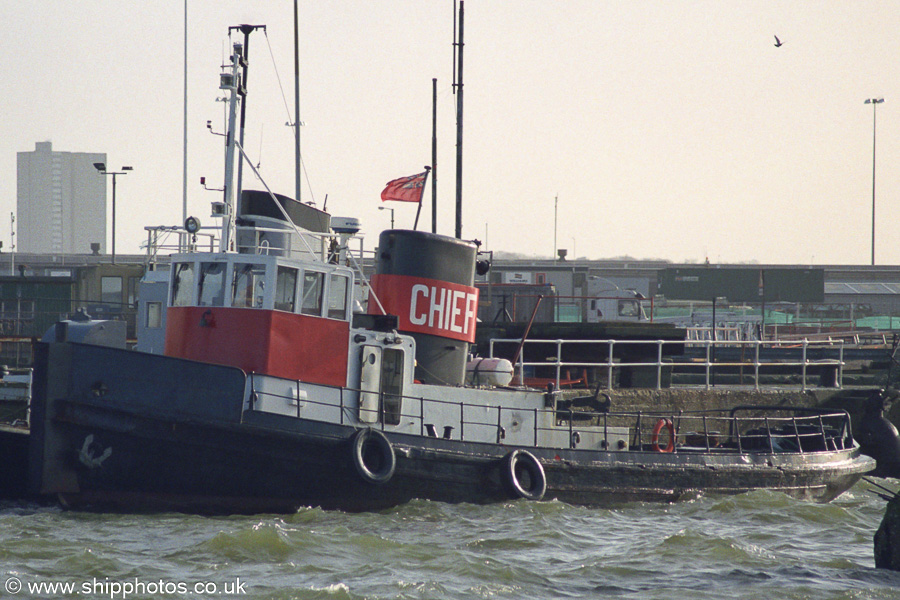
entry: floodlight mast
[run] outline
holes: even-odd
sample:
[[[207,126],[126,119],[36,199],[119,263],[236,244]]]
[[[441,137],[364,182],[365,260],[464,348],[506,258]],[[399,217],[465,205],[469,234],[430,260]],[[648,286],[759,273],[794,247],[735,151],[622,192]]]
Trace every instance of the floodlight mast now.
[[[95,162],[93,165],[101,175],[108,175],[112,176],[112,243],[111,256],[112,264],[116,264],[116,175],[124,175],[133,170],[132,166],[123,166],[119,172],[107,171],[106,164],[102,162]]]
[[[876,149],[876,134],[877,112],[877,105],[884,102],[884,98],[868,98],[864,103],[873,105],[873,140],[872,193],[872,225],[871,248],[871,265],[875,266],[875,197]]]

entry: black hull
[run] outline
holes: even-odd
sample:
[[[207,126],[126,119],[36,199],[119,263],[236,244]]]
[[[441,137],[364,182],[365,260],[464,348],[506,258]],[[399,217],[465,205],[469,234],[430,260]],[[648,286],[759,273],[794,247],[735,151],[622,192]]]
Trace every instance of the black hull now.
[[[523,496],[510,483],[506,460],[513,447],[384,432],[397,463],[384,482],[374,482],[360,473],[352,443],[359,428],[247,410],[238,412],[220,397],[217,412],[206,419],[177,397],[200,393],[193,389],[160,391],[142,387],[142,403],[117,401],[111,392],[99,395],[53,392],[58,381],[38,366],[35,385],[30,475],[38,493],[58,495],[66,505],[132,511],[173,510],[200,513],[290,512],[306,505],[353,511],[385,509],[417,498],[454,503],[503,502]],[[605,452],[570,449],[525,448],[541,462],[547,483],[543,497],[581,505],[604,505],[634,501],[672,501],[702,492],[730,495],[756,489],[778,490],[797,497],[827,502],[853,485],[871,465],[856,449],[800,455],[712,456],[705,453]],[[154,376],[155,370],[172,368],[172,359],[153,358],[135,378]],[[190,371],[223,368],[177,360]],[[68,369],[80,360],[64,351],[63,361]],[[130,360],[138,354],[113,355],[113,359]]]
[[[503,460],[512,449],[500,446],[424,439],[387,434],[396,455],[396,469],[389,481],[376,485],[360,477],[353,460],[353,427],[290,420],[265,414],[247,415],[247,422],[235,427],[217,427],[181,421],[164,421],[63,402],[57,406],[65,447],[71,448],[65,465],[77,477],[77,488],[59,493],[65,505],[132,511],[172,510],[196,513],[292,512],[305,505],[350,511],[376,510],[402,504],[416,498],[447,502],[491,503],[518,498],[503,479]],[[798,464],[795,470],[765,466],[703,467],[672,460],[650,452],[629,453],[644,461],[617,465],[614,455],[609,463],[586,463],[574,452],[541,451],[528,449],[542,461],[548,486],[545,497],[582,505],[606,505],[634,501],[671,501],[699,493],[735,494],[756,489],[778,490],[799,498],[828,501],[852,486],[862,475],[849,465],[825,465],[820,469]],[[78,455],[88,436],[93,436],[90,453],[97,459],[109,447],[117,460],[91,467],[83,464]]]
[[[0,425],[0,500],[29,500],[34,499],[29,496],[27,483],[29,436],[29,431],[23,428]]]
[[[392,479],[380,485],[363,480],[353,464],[352,427],[339,428],[327,435],[300,433],[273,436],[271,429],[244,425],[234,430],[97,413],[69,406],[65,413],[78,412],[85,424],[67,423],[66,435],[75,449],[91,434],[98,450],[110,447],[119,459],[116,468],[88,468],[71,458],[71,468],[77,473],[78,491],[60,493],[64,503],[75,506],[125,510],[172,510],[202,513],[292,512],[305,505],[353,511],[385,509],[418,498],[446,502],[490,503],[516,499],[503,480],[503,460],[511,448],[445,448],[406,444],[396,436],[388,435],[398,460]],[[590,465],[529,450],[543,462],[547,483],[546,498],[582,505],[605,505],[634,501],[671,501],[701,492],[731,494],[758,489],[779,490],[796,497],[827,502],[851,486],[861,476],[848,468],[842,475],[840,468],[786,470],[771,467],[698,469],[683,465]],[[99,422],[136,425],[131,431],[102,430],[90,423],[92,415]],[[654,455],[643,453],[649,464]],[[309,423],[318,430],[321,424]]]

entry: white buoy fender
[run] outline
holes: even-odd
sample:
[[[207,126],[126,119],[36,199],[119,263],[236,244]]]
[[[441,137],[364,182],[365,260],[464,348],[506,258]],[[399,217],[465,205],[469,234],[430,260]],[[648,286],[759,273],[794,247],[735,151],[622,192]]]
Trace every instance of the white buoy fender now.
[[[466,384],[471,385],[500,387],[508,385],[512,381],[513,375],[513,366],[509,360],[501,358],[483,358],[479,357],[468,362],[466,368]]]

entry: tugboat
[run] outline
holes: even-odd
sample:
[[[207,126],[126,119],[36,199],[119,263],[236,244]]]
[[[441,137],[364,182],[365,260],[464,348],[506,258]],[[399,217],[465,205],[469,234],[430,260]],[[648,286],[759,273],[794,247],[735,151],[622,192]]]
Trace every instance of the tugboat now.
[[[179,253],[171,257],[164,355],[63,341],[36,344],[28,476],[34,493],[57,496],[64,505],[129,510],[177,510],[198,513],[292,511],[305,505],[353,511],[385,509],[415,499],[480,503],[551,499],[588,506],[631,501],[672,501],[686,495],[769,489],[819,501],[833,500],[875,466],[853,439],[847,412],[757,407],[675,414],[617,413],[597,394],[565,401],[558,391],[510,386],[513,370],[508,361],[476,359],[466,375],[476,330],[478,247],[473,241],[396,228],[380,233],[373,275],[368,283],[350,246],[360,226],[355,219],[340,219],[291,199],[266,192],[245,192],[232,199],[231,164],[226,160],[226,186],[219,251]],[[234,115],[239,101],[232,82],[227,158],[235,154]],[[355,289],[367,289],[366,311],[356,311]],[[239,79],[240,49],[235,47],[233,79]],[[198,224],[190,219],[185,229],[196,231]]]

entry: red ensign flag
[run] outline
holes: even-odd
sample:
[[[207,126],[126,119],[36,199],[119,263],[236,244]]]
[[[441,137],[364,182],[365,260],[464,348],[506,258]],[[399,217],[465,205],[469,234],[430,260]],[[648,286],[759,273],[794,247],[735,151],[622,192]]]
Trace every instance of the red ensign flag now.
[[[428,171],[417,174],[389,181],[381,194],[381,201],[421,202]]]

